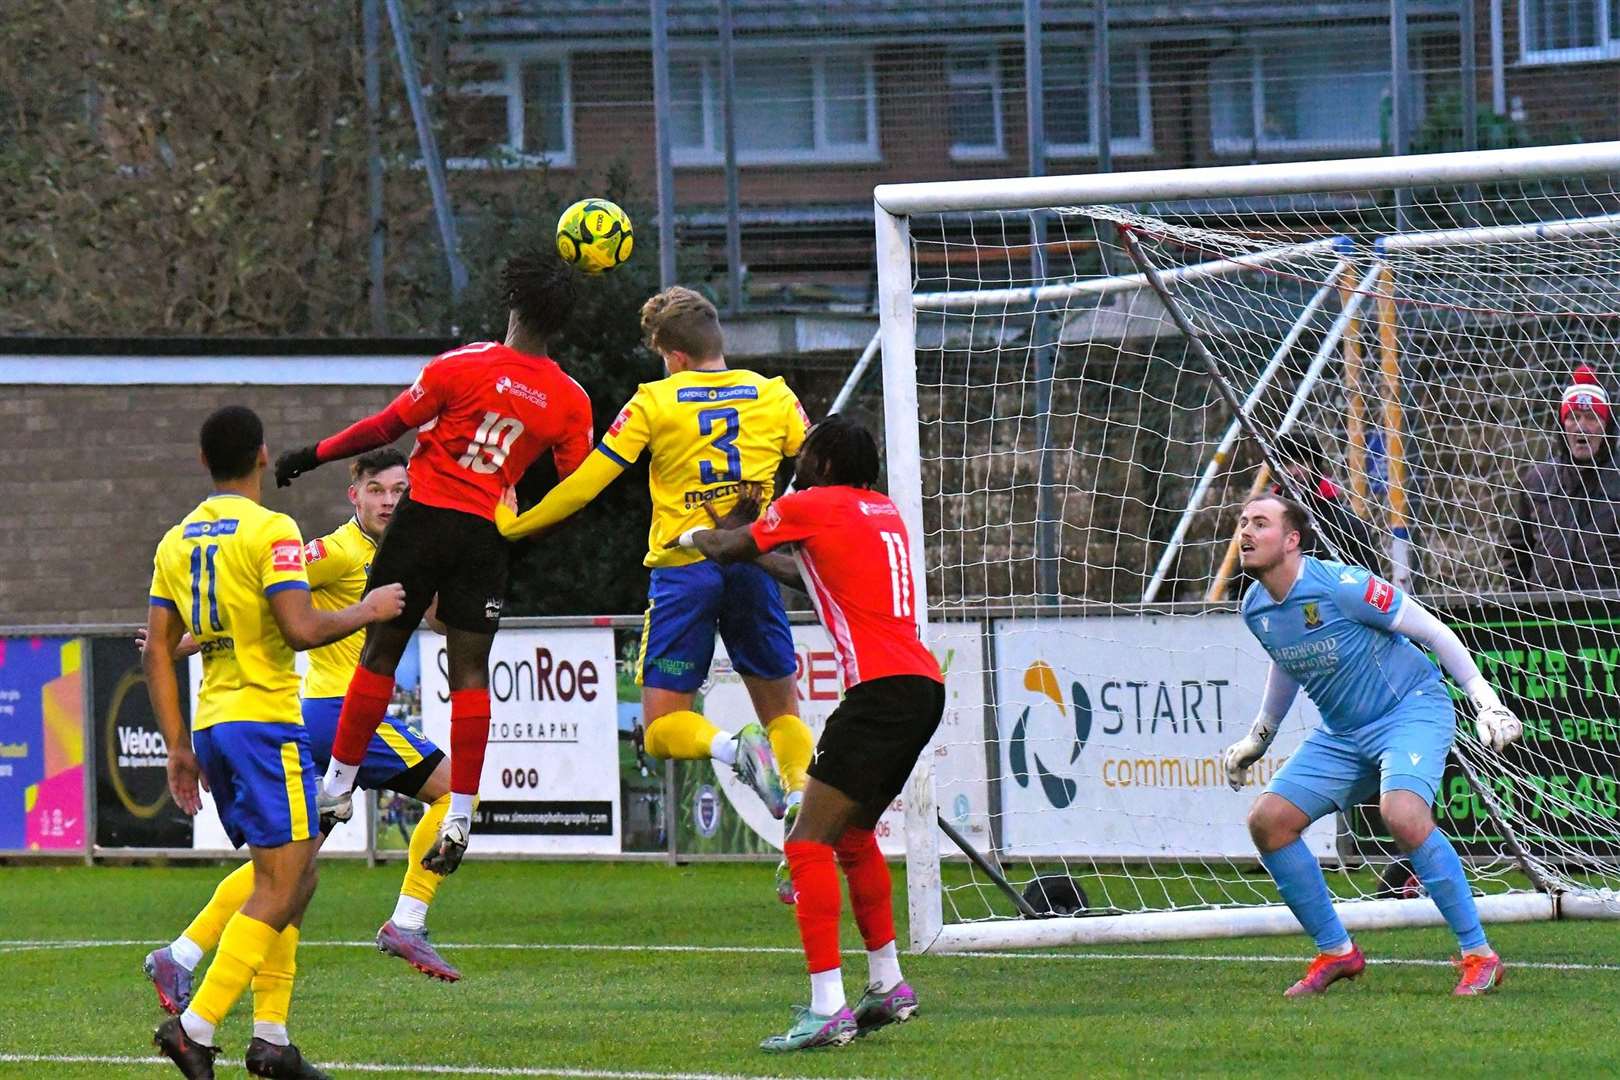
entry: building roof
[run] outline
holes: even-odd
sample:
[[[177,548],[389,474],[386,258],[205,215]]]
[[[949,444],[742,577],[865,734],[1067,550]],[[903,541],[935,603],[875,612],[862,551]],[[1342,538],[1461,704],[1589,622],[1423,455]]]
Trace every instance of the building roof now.
[[[981,34],[1021,30],[1023,23],[1023,0],[970,0],[957,4],[920,0],[732,0],[733,23],[739,36],[823,33],[840,37],[969,31]],[[463,0],[455,6],[462,36],[474,38],[507,37],[580,38],[625,37],[646,38],[651,32],[647,0]],[[1315,24],[1388,19],[1389,0],[1182,0],[1178,2],[1114,3],[1110,9],[1110,26],[1122,29],[1185,27],[1203,29],[1239,25]],[[667,0],[671,36],[712,36],[719,24],[716,0]],[[1046,0],[1042,22],[1049,28],[1091,21],[1093,5],[1085,0]],[[1409,18],[1454,16],[1458,7],[1453,0],[1411,0]]]

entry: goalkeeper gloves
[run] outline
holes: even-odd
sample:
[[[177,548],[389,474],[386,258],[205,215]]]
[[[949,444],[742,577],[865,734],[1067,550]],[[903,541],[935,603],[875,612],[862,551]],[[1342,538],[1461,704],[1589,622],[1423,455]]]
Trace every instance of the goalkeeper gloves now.
[[[321,465],[315,445],[310,445],[285,452],[278,457],[275,464],[275,475],[277,487],[288,487],[293,479]]]
[[[1519,740],[1522,734],[1522,724],[1512,711],[1502,704],[1488,683],[1481,676],[1467,687],[1468,695],[1476,710],[1476,733],[1481,743],[1497,752],[1501,752],[1509,745]]]
[[[1280,725],[1277,719],[1263,714],[1257,717],[1248,734],[1225,750],[1222,758],[1229,782],[1234,791],[1239,791],[1248,781],[1248,768],[1261,758],[1269,748],[1277,733]]]

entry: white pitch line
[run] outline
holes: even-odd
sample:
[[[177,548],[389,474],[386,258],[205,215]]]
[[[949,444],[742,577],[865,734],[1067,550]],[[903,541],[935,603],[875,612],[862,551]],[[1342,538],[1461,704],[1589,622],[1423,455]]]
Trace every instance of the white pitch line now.
[[[1301,964],[1304,956],[1278,955],[1027,951],[966,951],[930,954],[930,961],[961,959],[1096,961],[1126,962],[1239,963]],[[437,941],[438,946],[465,951],[507,951],[704,954],[800,954],[799,948],[776,946],[635,945],[591,943],[460,943]],[[151,946],[167,944],[156,940],[0,940],[0,953],[31,951]],[[1620,972],[1620,963],[1595,963],[1516,961],[1510,959],[1506,966],[1513,969],[1564,971]],[[1368,958],[1368,964],[1384,966],[1453,967],[1448,959]],[[351,948],[375,950],[373,940],[353,941],[300,941],[300,948]],[[860,956],[865,953],[852,948],[843,955]]]
[[[608,1070],[561,1067],[532,1067],[360,1062],[316,1062],[326,1068],[351,1072],[390,1073],[394,1072],[418,1075],[492,1076],[569,1078],[573,1080],[792,1080],[779,1075],[763,1076],[736,1074]],[[144,1057],[111,1055],[48,1055],[0,1053],[0,1063],[57,1064],[100,1064],[104,1065],[170,1067],[169,1059],[155,1056]],[[863,1080],[857,1076],[847,1080]]]

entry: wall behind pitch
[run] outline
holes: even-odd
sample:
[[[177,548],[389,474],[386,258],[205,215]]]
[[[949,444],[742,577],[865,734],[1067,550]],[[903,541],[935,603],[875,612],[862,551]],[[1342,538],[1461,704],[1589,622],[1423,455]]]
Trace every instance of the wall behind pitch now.
[[[0,549],[8,555],[0,564],[0,622],[13,625],[82,624],[144,621],[153,550],[164,532],[211,491],[210,479],[198,460],[197,433],[204,418],[220,405],[242,403],[262,417],[271,454],[315,440],[385,406],[410,376],[398,385],[345,386],[197,385],[12,385],[0,397]],[[286,490],[266,489],[267,506],[292,514],[307,537],[329,531],[348,517],[345,468],[342,464],[324,467]]]

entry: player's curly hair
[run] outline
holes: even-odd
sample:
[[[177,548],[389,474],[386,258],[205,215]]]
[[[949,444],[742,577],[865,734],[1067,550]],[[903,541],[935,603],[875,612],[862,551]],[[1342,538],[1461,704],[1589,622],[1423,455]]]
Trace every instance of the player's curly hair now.
[[[400,451],[392,447],[385,447],[364,453],[353,459],[350,465],[351,482],[356,482],[391,468],[408,466],[407,459]]]
[[[724,344],[718,314],[713,304],[699,293],[683,286],[673,286],[649,298],[642,306],[640,316],[643,339],[647,346],[657,352],[679,351],[699,361],[723,356]]]
[[[252,474],[257,463],[259,451],[264,443],[264,429],[262,421],[252,409],[242,405],[227,405],[216,410],[205,419],[199,433],[200,449],[211,476],[216,481],[239,480]]]
[[[501,273],[502,295],[509,309],[516,312],[520,322],[527,331],[543,341],[547,341],[563,328],[572,313],[577,291],[578,273],[553,251],[531,247],[510,256]]]
[[[868,428],[856,420],[834,413],[825,417],[811,429],[800,451],[801,456],[811,453],[821,465],[821,481],[826,484],[870,488],[877,484],[880,473],[880,460],[874,436]]]

